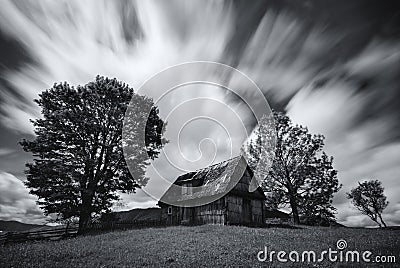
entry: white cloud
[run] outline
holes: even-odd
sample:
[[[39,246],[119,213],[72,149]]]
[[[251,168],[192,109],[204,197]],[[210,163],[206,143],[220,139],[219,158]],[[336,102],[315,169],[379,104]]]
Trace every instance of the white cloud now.
[[[14,152],[16,150],[5,148],[0,148],[0,157],[3,156],[9,155],[10,154]]]
[[[38,107],[33,103],[33,99],[38,97],[39,92],[52,86],[54,82],[67,81],[73,85],[84,84],[93,79],[98,74],[120,79],[136,89],[148,78],[167,67],[176,64],[195,60],[210,61],[220,61],[233,30],[232,18],[233,14],[231,6],[220,1],[191,1],[190,4],[183,1],[140,1],[130,2],[123,8],[119,2],[99,1],[45,1],[39,3],[3,1],[0,13],[1,30],[21,43],[34,62],[23,66],[17,71],[11,71],[4,74],[5,79],[19,95],[25,96],[25,101],[5,93],[0,93],[3,98],[7,100],[7,104],[2,106],[0,119],[3,124],[16,132],[32,134],[34,129],[28,120],[40,116]],[[173,123],[182,122],[197,112],[206,111],[212,116],[221,116],[221,110],[209,103],[194,103],[189,109],[182,109],[170,118],[167,133],[170,143],[166,150],[174,151],[172,144],[177,144],[177,136],[171,137],[174,128],[178,129],[182,126]],[[217,88],[199,91],[196,87],[168,97],[172,101],[158,103],[161,114],[165,114],[184,101],[203,96],[224,101],[224,94]],[[218,126],[211,124],[200,126],[208,131],[199,136],[209,137],[216,140],[219,138]],[[242,130],[236,128],[231,134],[238,148],[244,135]],[[186,136],[202,133],[198,127],[188,126]],[[123,16],[136,17],[137,21],[129,25],[122,23]],[[125,36],[126,31],[133,35],[133,40],[127,40]],[[165,158],[161,158],[157,160],[160,166],[165,166]],[[222,141],[216,145],[225,149],[226,145]],[[147,186],[159,188],[159,183]],[[152,177],[152,182],[157,182],[157,177]],[[141,28],[139,35],[134,28]],[[142,202],[128,202],[132,205]],[[134,197],[140,199],[139,193]],[[232,121],[224,124],[232,125]],[[181,146],[187,147],[188,143]]]
[[[132,2],[122,8],[118,2],[98,1],[41,1],[41,3],[4,1],[0,13],[0,24],[2,30],[20,42],[35,62],[24,66],[20,70],[5,73],[5,78],[19,94],[26,97],[31,110],[38,111],[32,100],[37,97],[37,93],[52,86],[56,82],[67,81],[73,85],[84,84],[91,80],[98,74],[120,79],[136,88],[152,75],[168,66],[188,61],[201,60],[218,61],[224,50],[231,31],[231,9],[220,1],[198,1],[185,4],[181,1],[170,1],[166,3],[154,1],[144,1]],[[3,106],[1,119],[4,125],[19,132],[33,133],[28,119],[37,118],[38,114],[27,110],[26,103],[12,96],[1,96],[9,102],[11,106]],[[121,16],[133,13],[137,15],[139,25],[143,33],[132,43],[124,37],[124,31],[132,31],[137,25],[121,25]]]
[[[391,122],[389,118],[381,118],[371,119],[363,122],[359,122],[366,104],[371,96],[367,94],[355,93],[354,86],[350,82],[334,81],[327,84],[321,89],[302,88],[291,100],[286,107],[289,115],[294,122],[308,127],[311,133],[320,133],[326,135],[325,146],[325,151],[330,155],[334,156],[334,166],[338,171],[338,179],[344,186],[334,199],[334,204],[338,209],[338,220],[345,225],[354,226],[374,226],[373,222],[350,205],[350,201],[346,199],[345,193],[349,192],[351,188],[356,187],[358,181],[377,179],[382,181],[387,196],[390,203],[387,209],[388,212],[400,204],[400,198],[397,193],[400,189],[398,183],[398,174],[400,174],[400,144],[395,142],[385,144],[387,135],[390,130]],[[384,217],[387,217],[387,224],[398,224],[400,220],[398,213],[387,214],[385,210]]]
[[[323,33],[323,29],[315,28],[306,31],[302,22],[295,19],[289,14],[282,12],[280,13],[270,10],[264,16],[254,35],[249,42],[241,59],[238,68],[251,77],[264,92],[268,92],[273,97],[275,101],[282,101],[289,98],[301,88],[312,82],[322,66],[325,62],[320,60],[335,44],[340,38]]]
[[[0,171],[0,219],[5,220],[16,220],[21,222],[37,224],[41,224],[45,222],[46,218],[43,213],[40,209],[36,204],[37,198],[29,194],[28,189],[24,186],[23,182],[13,175],[12,174]]]
[[[345,64],[345,68],[352,74],[361,75],[367,77],[375,76],[377,73],[384,77],[396,75],[396,70],[397,72],[400,68],[397,63],[400,61],[400,52],[398,48],[398,44],[391,42],[386,42],[379,39],[375,39],[356,57]],[[383,69],[386,73],[382,73]]]

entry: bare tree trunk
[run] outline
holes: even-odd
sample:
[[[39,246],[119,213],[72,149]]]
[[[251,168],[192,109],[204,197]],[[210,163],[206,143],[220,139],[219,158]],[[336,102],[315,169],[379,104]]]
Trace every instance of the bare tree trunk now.
[[[300,222],[298,211],[298,207],[294,197],[292,196],[294,195],[290,195],[290,204],[292,211],[294,223],[295,224],[297,225],[301,223]]]
[[[387,226],[385,222],[384,222],[382,217],[380,213],[378,215],[381,222],[386,229]]]
[[[376,219],[378,218],[370,217],[371,219],[379,225],[379,228],[383,228],[382,227],[381,223]]]
[[[288,172],[286,172],[287,176],[287,179],[286,186],[288,190],[290,206],[291,206],[293,216],[294,224],[298,225],[299,224],[300,224],[297,201],[296,201],[292,183],[291,184],[290,178]]]
[[[86,211],[82,211],[80,214],[79,221],[78,234],[82,234],[86,232],[88,230],[90,221],[91,219],[90,212]]]
[[[81,211],[80,212],[79,221],[78,234],[82,234],[86,232],[89,226],[91,219],[91,206],[92,200],[91,196],[87,194],[83,194],[82,199]]]
[[[68,233],[69,223],[70,225],[69,219],[66,224],[65,236],[68,237]]]

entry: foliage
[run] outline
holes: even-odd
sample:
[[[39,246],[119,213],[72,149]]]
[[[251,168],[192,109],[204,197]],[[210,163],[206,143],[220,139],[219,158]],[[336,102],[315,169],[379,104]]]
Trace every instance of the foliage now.
[[[278,112],[273,112],[275,123],[273,126],[268,120],[255,130],[255,138],[248,142],[246,152],[250,160],[249,163],[252,168],[256,169],[255,165],[260,162],[264,161],[263,156],[265,150],[265,145],[270,146],[269,142],[273,139],[272,135],[276,135],[275,157],[269,170],[263,173],[262,187],[263,187],[267,197],[267,205],[272,208],[276,208],[282,206],[290,205],[295,223],[300,223],[300,216],[308,221],[314,219],[324,219],[329,220],[334,219],[334,214],[336,209],[332,206],[332,200],[333,196],[340,188],[337,176],[337,172],[333,167],[333,157],[330,157],[322,150],[324,145],[324,138],[321,134],[313,135],[309,133],[307,128],[292,123],[288,116]]]
[[[389,203],[390,202],[386,201],[386,197],[384,194],[384,189],[380,181],[376,180],[371,180],[369,181],[365,181],[361,183],[355,188],[352,189],[347,195],[348,199],[350,199],[356,208],[363,214],[369,217],[381,227],[383,226],[386,227],[386,225],[382,217],[382,213]]]
[[[164,131],[163,122],[158,116],[158,112],[151,99],[135,94],[131,88],[117,80],[97,76],[95,80],[83,86],[73,87],[66,83],[55,84],[52,88],[40,93],[40,98],[34,101],[42,108],[42,118],[33,121],[36,137],[32,141],[24,140],[20,143],[25,151],[32,153],[34,157],[33,162],[27,164],[27,179],[26,186],[30,188],[30,193],[39,196],[38,204],[44,209],[46,214],[57,213],[60,220],[79,217],[80,221],[80,228],[85,228],[89,223],[92,216],[108,210],[114,202],[119,199],[118,191],[133,193],[138,188],[146,184],[145,170],[150,160],[156,158],[164,142],[162,136]],[[134,113],[129,114],[128,124],[131,135],[122,140],[122,132],[125,112],[132,99]],[[129,165],[135,171],[132,177],[124,158],[123,141],[131,148],[126,156]],[[146,143],[142,142],[137,136],[142,129],[146,129]],[[150,115],[144,114],[146,110],[151,111]]]

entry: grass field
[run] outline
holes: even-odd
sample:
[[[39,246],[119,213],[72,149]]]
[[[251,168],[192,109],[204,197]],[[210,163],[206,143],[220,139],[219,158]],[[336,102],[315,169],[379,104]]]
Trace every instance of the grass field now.
[[[368,267],[400,267],[400,230],[394,230],[308,227],[300,229],[270,228],[252,228],[232,226],[224,226],[204,225],[206,226],[155,228],[113,232],[96,235],[91,235],[58,241],[50,241],[30,242],[0,246],[0,267],[147,267],[216,267],[220,266],[245,267],[354,267],[354,263],[334,263],[327,261],[311,263],[280,263],[275,258],[273,263],[267,262],[259,262],[256,254],[266,246],[271,250],[279,251],[284,250],[288,253],[293,250],[300,252],[313,250],[318,253],[329,248],[336,250],[336,241],[344,238],[347,242],[347,250],[371,251],[374,255],[392,255],[396,257],[397,264],[387,264],[380,266],[375,263]],[[358,267],[366,267],[365,262]]]

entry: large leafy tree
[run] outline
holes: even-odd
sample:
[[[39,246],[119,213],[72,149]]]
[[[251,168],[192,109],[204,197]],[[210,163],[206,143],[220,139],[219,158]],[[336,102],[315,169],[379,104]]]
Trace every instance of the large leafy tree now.
[[[46,214],[56,213],[61,221],[79,216],[79,227],[80,233],[86,229],[93,215],[108,211],[114,202],[119,199],[118,191],[132,193],[138,188],[146,184],[145,170],[150,160],[158,156],[159,152],[163,145],[164,122],[159,118],[157,109],[151,99],[134,93],[133,89],[118,80],[97,76],[95,80],[83,86],[73,87],[66,83],[55,84],[52,88],[42,92],[36,102],[42,109],[42,118],[33,121],[36,136],[34,140],[23,140],[21,144],[24,150],[32,153],[34,157],[33,162],[27,164],[27,180],[26,185],[31,193],[39,197],[38,203],[44,210]],[[125,113],[132,99],[130,110],[124,123],[129,131],[123,140],[122,135]],[[141,139],[140,133],[145,131],[145,138]],[[127,148],[125,154],[127,161],[125,160],[123,146]],[[128,163],[133,173],[129,172]]]
[[[361,183],[356,187],[351,190],[347,195],[348,199],[350,199],[355,207],[363,214],[369,217],[381,227],[383,226],[386,227],[386,223],[383,221],[382,214],[383,211],[387,206],[389,202],[386,201],[386,197],[384,194],[384,189],[380,181],[376,180],[371,180],[369,181],[365,181]]]
[[[266,150],[265,145],[269,146],[272,139],[276,140],[275,153],[271,166],[264,174],[258,175],[263,177],[261,182],[267,197],[267,205],[273,208],[289,205],[292,211],[293,219],[296,224],[300,223],[300,217],[304,218],[307,223],[315,223],[322,220],[330,222],[334,217],[335,209],[332,205],[333,196],[340,188],[337,176],[337,172],[333,167],[333,157],[330,157],[322,150],[324,145],[324,137],[321,135],[314,135],[310,134],[307,128],[299,125],[295,125],[291,122],[290,118],[282,113],[273,111],[274,124],[271,124],[271,120],[263,120],[259,126],[255,130],[255,134],[254,138],[250,140],[245,151],[248,156],[250,167],[251,165],[254,169],[263,170],[255,166],[267,166],[263,162],[266,155],[268,156],[267,163],[271,158],[264,151]]]

